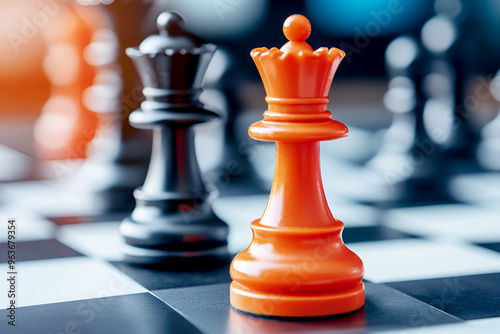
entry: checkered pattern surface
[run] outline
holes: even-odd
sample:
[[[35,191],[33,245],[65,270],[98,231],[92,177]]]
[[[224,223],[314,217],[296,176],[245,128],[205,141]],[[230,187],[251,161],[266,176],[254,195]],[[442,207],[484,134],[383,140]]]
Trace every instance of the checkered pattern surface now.
[[[500,323],[500,191],[500,175],[495,173],[461,176],[454,180],[453,186],[462,201],[454,204],[411,207],[383,210],[361,204],[338,191],[343,182],[351,183],[355,180],[342,177],[343,168],[327,155],[323,162],[326,192],[333,214],[347,225],[342,235],[345,242],[365,263],[366,305],[359,311],[345,316],[316,319],[263,319],[242,314],[229,307],[229,264],[212,270],[187,272],[148,269],[125,264],[119,251],[120,241],[116,228],[126,214],[103,215],[95,214],[91,201],[69,195],[62,182],[57,180],[5,182],[0,185],[0,272],[7,273],[6,220],[14,216],[17,220],[17,266],[18,272],[17,327],[7,325],[6,309],[0,310],[0,333],[9,333],[235,333],[499,333]],[[213,205],[216,213],[231,226],[230,250],[234,254],[246,247],[252,238],[249,223],[263,212],[268,198],[265,193],[249,195],[243,191],[236,195],[245,186],[234,186],[230,196],[220,196]],[[7,281],[3,278],[0,282],[0,305],[7,305]]]

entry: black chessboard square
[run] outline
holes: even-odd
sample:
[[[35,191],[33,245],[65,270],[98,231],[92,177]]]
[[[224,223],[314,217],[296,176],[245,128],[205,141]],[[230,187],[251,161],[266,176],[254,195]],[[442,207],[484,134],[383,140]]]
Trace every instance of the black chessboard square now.
[[[481,246],[489,249],[500,253],[500,242],[496,242],[498,243],[488,243],[478,244]]]
[[[16,327],[12,327],[5,321],[0,321],[0,333],[19,333],[28,334],[51,333],[79,333],[108,334],[115,333],[126,334],[149,333],[176,333],[197,334],[201,332],[168,306],[149,293],[139,293],[130,295],[72,301],[70,302],[47,304],[18,308],[16,313],[17,319]],[[0,313],[2,320],[7,319],[7,310],[3,309]]]
[[[54,239],[49,239],[47,240],[21,241],[16,243],[16,261],[28,261],[50,259],[81,256],[83,255]],[[7,254],[8,248],[8,243],[0,243],[0,263],[4,263],[8,262]]]
[[[149,290],[154,290],[184,287],[220,283],[231,282],[231,278],[229,274],[229,262],[217,268],[204,270],[183,272],[181,271],[173,271],[157,269],[132,265],[121,262],[110,262],[124,273]]]
[[[380,226],[346,227],[343,231],[342,236],[344,243],[367,242],[409,238],[416,238],[416,237],[406,233],[395,230],[391,228],[378,225]]]
[[[388,283],[388,285],[413,297],[431,305],[436,308],[465,320],[481,319],[495,317],[500,317],[500,273],[487,274],[444,278],[424,280]]]
[[[328,333],[332,332],[349,333],[363,333],[367,331],[401,329],[407,329],[415,327],[432,326],[443,324],[461,323],[461,321],[441,311],[385,285],[365,282],[366,290],[366,302],[364,308],[346,315],[316,318],[259,318],[237,311],[230,306],[229,299],[229,284],[218,284],[185,288],[157,290],[152,293],[183,315],[188,320],[205,333],[209,334],[232,333]]]

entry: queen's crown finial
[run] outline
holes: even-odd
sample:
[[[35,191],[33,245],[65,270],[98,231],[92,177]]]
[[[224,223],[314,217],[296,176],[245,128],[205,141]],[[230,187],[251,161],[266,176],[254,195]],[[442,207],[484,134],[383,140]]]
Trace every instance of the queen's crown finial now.
[[[186,25],[185,20],[182,15],[174,11],[164,12],[158,16],[156,24],[161,36],[173,35],[173,36],[182,34],[184,32]]]
[[[269,49],[264,47],[253,49],[251,55],[256,64],[265,86],[268,97],[283,98],[301,98],[326,97],[335,73],[338,66],[345,55],[344,51],[339,49],[322,47],[314,51],[306,41],[311,32],[311,25],[308,19],[301,15],[297,14],[289,17],[284,21],[283,32],[289,41],[279,49],[275,47]]]
[[[275,47],[269,49],[265,47],[253,49],[250,54],[256,65],[263,82],[267,95],[268,110],[264,112],[264,120],[256,123],[250,127],[249,133],[252,138],[263,140],[295,140],[299,137],[314,140],[325,140],[338,138],[347,135],[347,128],[342,124],[331,119],[331,113],[327,110],[328,94],[333,78],[338,67],[345,54],[341,49],[322,47],[314,51],[306,41],[311,33],[311,24],[306,17],[297,14],[289,17],[284,21],[283,32],[288,41],[279,50]]]
[[[280,50],[284,52],[299,52],[304,50],[313,51],[310,45],[304,41],[310,36],[311,30],[311,25],[308,19],[301,15],[296,14],[289,17],[285,21],[283,27],[283,31],[285,36],[289,41]]]

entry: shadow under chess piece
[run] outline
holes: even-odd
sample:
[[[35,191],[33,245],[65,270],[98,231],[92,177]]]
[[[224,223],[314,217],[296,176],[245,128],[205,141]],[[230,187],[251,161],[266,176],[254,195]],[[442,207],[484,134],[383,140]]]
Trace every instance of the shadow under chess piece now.
[[[320,141],[339,139],[347,136],[348,130],[344,124],[331,119],[331,113],[327,110],[328,94],[335,72],[345,54],[341,49],[323,47],[314,51],[306,41],[311,31],[311,26],[307,18],[301,15],[292,15],[284,23],[283,31],[289,41],[280,49],[259,48],[252,50],[251,55],[261,75],[267,94],[268,110],[264,112],[264,119],[250,126],[249,134],[253,139],[276,142],[276,159],[273,185],[267,206],[261,218],[252,221],[253,239],[251,245],[235,257],[229,270],[233,281],[230,287],[230,301],[232,306],[239,310],[259,315],[285,317],[313,317],[347,313],[360,309],[364,304],[363,264],[359,257],[347,248],[342,241],[341,234],[344,224],[332,216],[324,193],[320,167]],[[297,269],[303,274],[294,274]]]
[[[145,129],[154,129],[153,140],[153,148],[149,169],[143,186],[135,190],[136,206],[132,214],[120,224],[120,232],[125,242],[123,249],[126,261],[137,264],[148,265],[166,265],[166,269],[183,268],[187,270],[211,263],[216,264],[228,259],[227,241],[228,226],[214,214],[211,204],[213,197],[203,182],[195,152],[193,126],[220,118],[214,112],[204,109],[198,98],[202,91],[201,83],[208,65],[216,49],[214,45],[206,43],[184,30],[185,23],[182,17],[174,12],[164,12],[158,17],[157,24],[161,35],[153,35],[147,38],[137,47],[127,49],[128,56],[133,60],[142,79],[144,86],[143,92],[146,99],[141,105],[141,110],[134,111],[130,116],[130,121],[133,126]]]

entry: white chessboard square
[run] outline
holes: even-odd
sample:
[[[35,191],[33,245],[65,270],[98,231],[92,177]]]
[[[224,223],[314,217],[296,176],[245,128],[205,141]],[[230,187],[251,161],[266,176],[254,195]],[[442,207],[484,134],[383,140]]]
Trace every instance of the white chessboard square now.
[[[113,221],[111,222],[105,222],[78,224],[68,225],[60,227],[57,234],[56,239],[86,256],[111,261],[119,261],[123,260],[123,255],[120,250],[122,244],[122,240],[118,232],[120,221]]]
[[[474,333],[493,333],[498,334],[500,331],[500,317],[496,317],[494,318],[490,318],[473,320],[467,321],[467,325],[468,324],[474,327]]]
[[[499,203],[500,199],[500,173],[496,172],[492,172],[488,173],[467,174],[456,176],[451,180],[450,185],[451,190],[458,200],[469,202],[475,202],[495,200]]]
[[[327,193],[335,193],[341,196],[360,201],[367,201],[390,200],[394,196],[392,188],[388,182],[387,176],[365,167],[356,165],[344,161],[334,160],[327,160],[322,164],[324,188]]]
[[[500,272],[500,254],[490,250],[477,246],[465,244],[441,243],[420,239],[399,239],[394,240],[358,243],[351,243],[347,246],[362,259],[365,267],[365,278],[375,283],[395,282],[469,275]]]
[[[15,241],[20,241],[43,240],[48,239],[52,237],[55,229],[55,224],[51,221],[33,212],[28,211],[25,207],[10,205],[2,205],[0,208],[0,220],[3,227],[0,234],[0,243],[7,242],[7,221],[10,219],[16,219],[15,227]]]
[[[381,218],[382,211],[376,207],[360,204],[342,197],[334,196],[328,192],[326,195],[330,209],[334,217],[342,221],[346,227],[364,227],[377,225]]]
[[[250,195],[244,196],[221,197],[215,200],[213,207],[215,213],[224,221],[228,224],[230,228],[228,245],[230,253],[237,253],[248,247],[252,239],[252,232],[250,226],[252,221],[261,217],[266,207],[270,195]],[[381,213],[376,209],[365,205],[358,204],[344,199],[339,198],[333,194],[328,194],[328,201],[332,203],[331,210],[335,218],[342,220],[347,227],[373,226]]]
[[[87,196],[83,193],[79,193],[67,183],[64,181],[52,180],[50,181],[30,181],[10,183],[2,185],[1,193],[8,203],[23,203],[24,207],[28,208],[48,217],[53,217],[76,216],[80,215],[87,216],[99,212],[101,205],[97,200],[95,196]]]
[[[66,258],[32,261],[25,261],[17,264],[17,287],[18,295],[16,307],[20,307],[78,300],[132,294],[146,292],[147,290],[129,277],[110,264],[83,257]],[[7,294],[2,294],[0,301],[1,305],[8,305]],[[4,278],[0,287],[3,291],[7,291],[6,281]],[[0,266],[5,273],[6,266]]]
[[[7,146],[0,144],[0,155],[2,162],[0,165],[0,181],[8,181],[12,180],[21,179],[29,175],[34,161],[33,159],[26,155]]]
[[[465,240],[478,243],[485,242],[500,242],[500,211],[496,212],[483,209],[477,207],[459,204],[443,205],[427,206],[404,208],[389,210],[384,220],[387,225],[395,229],[411,234],[439,239],[450,239]]]
[[[252,221],[261,217],[266,207],[268,199],[268,195],[250,195],[248,196],[243,196],[221,197],[215,200],[213,204],[213,209],[217,216],[229,225],[229,230],[228,247],[230,253],[237,253],[248,247],[252,239],[252,232],[250,226]]]

